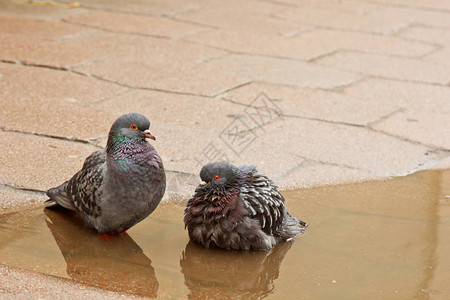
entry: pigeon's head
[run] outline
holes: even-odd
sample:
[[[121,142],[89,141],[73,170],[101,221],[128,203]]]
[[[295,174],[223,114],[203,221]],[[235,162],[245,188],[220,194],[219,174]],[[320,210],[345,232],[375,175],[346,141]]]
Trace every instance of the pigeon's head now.
[[[109,138],[113,140],[122,140],[127,138],[134,140],[144,140],[148,138],[155,140],[155,138],[149,129],[150,125],[150,121],[143,115],[138,113],[129,113],[121,116],[114,122],[112,126],[109,134]]]
[[[198,189],[205,188],[212,191],[217,190],[224,190],[235,187],[239,186],[240,182],[240,172],[238,168],[231,164],[223,161],[224,162],[218,162],[210,163],[204,166],[201,171],[200,174],[202,181]]]

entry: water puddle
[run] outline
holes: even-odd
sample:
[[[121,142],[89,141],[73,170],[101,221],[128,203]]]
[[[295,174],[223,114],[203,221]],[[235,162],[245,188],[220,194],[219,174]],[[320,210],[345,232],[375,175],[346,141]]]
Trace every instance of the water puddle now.
[[[406,299],[449,298],[450,292],[450,170],[421,172],[411,176],[384,181],[332,186],[283,192],[290,212],[310,223],[306,233],[291,243],[281,244],[271,251],[243,253],[201,248],[189,242],[182,220],[184,204],[163,204],[147,219],[128,231],[128,235],[122,235],[108,241],[83,226],[77,218],[65,211],[45,209],[41,207],[2,213],[0,217],[0,263],[71,279],[96,287],[155,298],[228,299],[242,298],[297,299],[361,299],[370,295],[370,299]]]

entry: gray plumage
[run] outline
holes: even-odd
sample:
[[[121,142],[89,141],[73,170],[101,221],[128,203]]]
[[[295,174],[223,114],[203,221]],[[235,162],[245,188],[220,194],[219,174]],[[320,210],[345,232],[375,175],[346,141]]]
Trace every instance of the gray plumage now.
[[[48,202],[54,202],[67,209],[77,211],[88,226],[94,228],[100,233],[114,234],[122,233],[151,214],[160,202],[164,194],[166,185],[166,178],[162,161],[154,148],[147,142],[146,138],[155,139],[149,130],[150,122],[144,115],[136,113],[130,113],[121,116],[113,124],[110,130],[106,149],[96,151],[86,159],[81,170],[74,175],[71,179],[60,186],[46,191],[49,198]]]
[[[259,173],[255,166],[244,166],[236,167],[226,162],[218,162],[205,165],[200,172],[200,177],[206,183],[200,185],[196,190],[194,196],[188,201],[184,221],[191,240],[207,247],[214,245],[221,248],[243,250],[253,249],[258,250],[266,250],[271,248],[280,241],[290,240],[305,230],[307,224],[290,215],[286,209],[283,196],[278,192],[277,188],[270,179]]]

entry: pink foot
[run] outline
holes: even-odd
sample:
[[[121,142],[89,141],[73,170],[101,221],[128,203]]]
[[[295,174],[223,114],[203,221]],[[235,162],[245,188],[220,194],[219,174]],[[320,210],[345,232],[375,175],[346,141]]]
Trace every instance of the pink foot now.
[[[114,238],[114,236],[104,233],[98,238],[103,239],[107,241],[112,241]]]

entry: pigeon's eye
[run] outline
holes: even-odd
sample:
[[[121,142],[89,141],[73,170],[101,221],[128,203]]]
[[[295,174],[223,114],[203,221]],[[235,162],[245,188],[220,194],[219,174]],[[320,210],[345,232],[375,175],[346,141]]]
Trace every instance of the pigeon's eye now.
[[[131,124],[130,127],[132,130],[137,130],[137,126],[135,124]]]
[[[219,175],[215,175],[214,178],[215,182],[216,181],[220,179]]]

